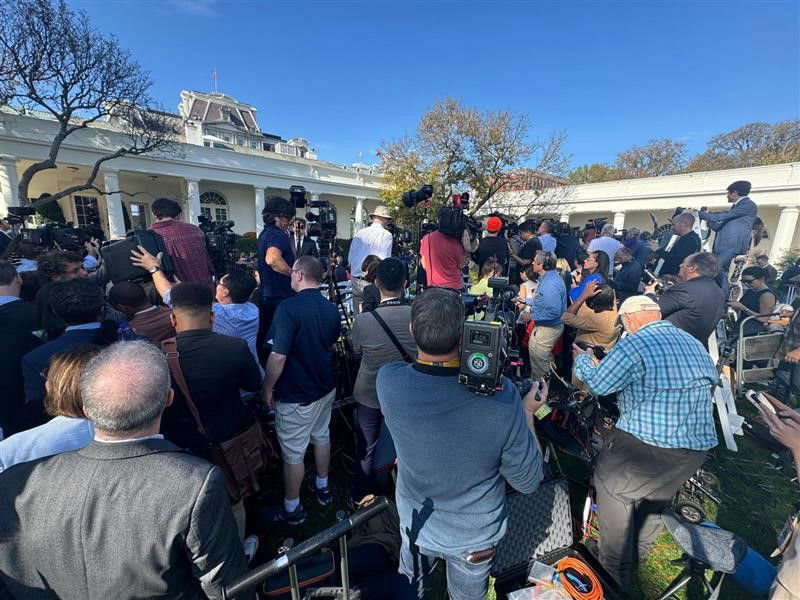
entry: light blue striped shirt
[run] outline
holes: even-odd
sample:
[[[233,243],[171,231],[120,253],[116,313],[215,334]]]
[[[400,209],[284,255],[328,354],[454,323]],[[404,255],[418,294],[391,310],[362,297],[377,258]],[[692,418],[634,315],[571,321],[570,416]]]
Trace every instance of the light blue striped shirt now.
[[[664,320],[646,324],[640,330],[617,343],[599,365],[594,366],[589,356],[584,353],[575,360],[574,374],[596,395],[606,395],[616,392],[620,414],[616,427],[631,434],[643,442],[657,447],[708,450],[718,444],[713,417],[712,390],[720,377],[708,353],[698,340]]]

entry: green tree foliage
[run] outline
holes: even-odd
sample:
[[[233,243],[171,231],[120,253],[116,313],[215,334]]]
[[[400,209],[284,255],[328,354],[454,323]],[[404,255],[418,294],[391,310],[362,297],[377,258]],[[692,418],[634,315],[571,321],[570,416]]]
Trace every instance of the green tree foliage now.
[[[580,166],[570,172],[567,178],[569,183],[577,185],[580,184],[612,181],[621,178],[613,166],[603,163],[593,163]]]

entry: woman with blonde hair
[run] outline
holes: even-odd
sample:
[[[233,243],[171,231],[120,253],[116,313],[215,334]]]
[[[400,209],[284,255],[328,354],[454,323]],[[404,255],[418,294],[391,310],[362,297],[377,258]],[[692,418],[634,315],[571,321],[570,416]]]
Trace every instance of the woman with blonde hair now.
[[[82,448],[88,445],[93,438],[94,431],[91,422],[85,418],[80,391],[80,378],[85,366],[99,351],[100,347],[89,345],[80,345],[54,355],[51,359],[45,374],[46,395],[44,401],[45,411],[54,418],[42,425],[16,434],[0,442],[0,472],[14,465]]]

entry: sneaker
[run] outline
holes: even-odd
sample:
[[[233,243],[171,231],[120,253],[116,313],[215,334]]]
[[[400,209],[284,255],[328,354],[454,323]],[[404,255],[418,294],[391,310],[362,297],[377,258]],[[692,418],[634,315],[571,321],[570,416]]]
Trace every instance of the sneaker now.
[[[322,488],[318,488],[316,484],[316,476],[312,474],[306,478],[306,483],[309,491],[314,495],[321,506],[327,506],[333,503],[333,495],[329,486]]]
[[[243,544],[244,552],[247,558],[247,563],[250,564],[255,556],[259,545],[259,538],[255,535],[250,535],[244,540]]]
[[[287,512],[283,504],[276,507],[262,509],[261,516],[262,521],[266,523],[277,523],[282,522],[291,525],[298,525],[303,523],[307,519],[307,514],[301,503],[292,513]]]

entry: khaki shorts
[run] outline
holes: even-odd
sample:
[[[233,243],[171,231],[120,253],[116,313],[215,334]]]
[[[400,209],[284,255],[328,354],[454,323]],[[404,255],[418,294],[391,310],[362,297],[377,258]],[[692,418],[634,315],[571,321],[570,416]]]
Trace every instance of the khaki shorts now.
[[[276,431],[280,446],[284,463],[289,464],[302,464],[309,443],[316,445],[323,445],[329,442],[329,428],[332,402],[335,397],[335,389],[322,398],[308,405],[279,402],[276,411]]]

